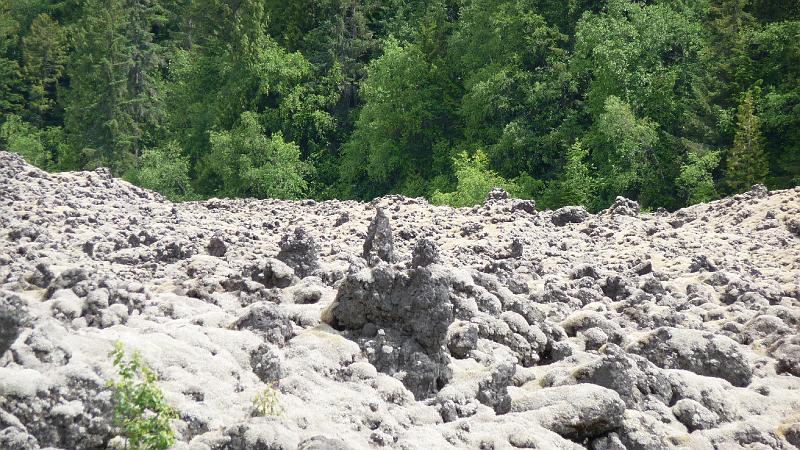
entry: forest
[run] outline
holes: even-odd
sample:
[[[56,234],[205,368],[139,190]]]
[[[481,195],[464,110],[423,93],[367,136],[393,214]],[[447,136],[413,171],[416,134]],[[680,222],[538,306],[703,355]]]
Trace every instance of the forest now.
[[[365,199],[392,193],[428,198],[433,203],[467,207],[481,202],[492,186],[501,186],[515,197],[535,199],[542,208],[579,203],[594,211],[607,207],[618,194],[638,200],[646,209],[673,209],[744,191],[759,182],[776,189],[800,185],[800,0],[43,0],[0,0],[0,148],[23,155],[30,162],[48,171],[89,170],[105,165],[117,176],[178,201],[218,197]]]

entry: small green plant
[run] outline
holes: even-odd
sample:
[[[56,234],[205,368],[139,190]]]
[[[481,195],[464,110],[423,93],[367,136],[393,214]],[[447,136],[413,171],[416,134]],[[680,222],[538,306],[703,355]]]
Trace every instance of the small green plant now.
[[[119,374],[118,381],[109,380],[108,386],[113,389],[113,396],[115,404],[114,415],[115,424],[123,431],[126,442],[125,448],[133,450],[164,450],[174,444],[174,434],[169,421],[177,416],[175,411],[167,404],[161,391],[156,384],[156,376],[143,362],[138,352],[134,352],[130,357],[127,356],[122,343],[118,341],[109,356],[113,357],[113,363]]]
[[[280,416],[283,412],[278,400],[277,391],[274,384],[270,384],[267,388],[257,394],[252,401],[253,415],[258,416]]]

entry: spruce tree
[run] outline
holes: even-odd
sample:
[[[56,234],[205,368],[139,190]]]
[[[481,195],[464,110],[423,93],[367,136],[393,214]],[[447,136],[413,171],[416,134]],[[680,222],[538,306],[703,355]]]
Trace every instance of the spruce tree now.
[[[158,67],[160,63],[157,46],[153,43],[152,26],[163,21],[157,4],[152,0],[89,0],[85,6],[85,12],[77,28],[74,52],[69,66],[70,86],[66,100],[65,126],[70,136],[73,149],[80,152],[85,164],[105,164],[120,174],[130,168],[143,147],[147,132],[155,127],[160,118]]]
[[[158,69],[162,62],[161,48],[154,40],[152,29],[154,25],[163,26],[167,24],[167,17],[157,0],[126,0],[125,4],[129,14],[125,34],[126,39],[130,44],[130,57],[131,62],[128,77],[127,95],[129,99],[128,112],[131,116],[133,123],[131,149],[137,159],[141,154],[142,148],[146,143],[159,144],[155,140],[155,136],[147,136],[148,132],[154,132],[157,124],[163,121],[164,112],[159,95],[159,74]]]
[[[737,117],[738,121],[733,146],[728,156],[727,167],[728,184],[734,191],[741,192],[755,184],[764,182],[768,174],[768,162],[763,143],[763,137],[761,136],[759,120],[755,111],[755,103],[752,91],[748,91],[739,107]]]
[[[122,0],[89,0],[84,6],[84,14],[77,26],[74,43],[75,47],[68,69],[70,88],[66,94],[65,125],[72,149],[80,155],[75,160],[79,166],[94,165],[107,165],[120,173],[125,155],[131,148],[133,136],[133,120],[126,107],[129,99],[127,94],[128,76],[132,62],[130,43],[126,41],[125,32],[128,13]]]
[[[23,39],[23,47],[24,71],[29,85],[28,106],[32,120],[40,126],[56,123],[58,119],[55,115],[57,86],[64,70],[68,52],[66,31],[46,13],[42,13],[34,19],[27,34]]]
[[[24,88],[22,76],[18,61],[16,59],[19,25],[13,18],[10,3],[0,0],[0,125],[7,115],[17,113],[21,110],[24,99],[22,92]]]

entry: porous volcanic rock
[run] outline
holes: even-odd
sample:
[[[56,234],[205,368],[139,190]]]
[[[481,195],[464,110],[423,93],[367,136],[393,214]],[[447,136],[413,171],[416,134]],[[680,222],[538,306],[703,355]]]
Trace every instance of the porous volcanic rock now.
[[[0,449],[102,449],[123,445],[113,421],[113,397],[107,382],[118,376],[107,354],[119,340],[153,370],[166,401],[175,409],[175,450],[279,448],[290,449],[484,449],[516,448],[579,449],[790,449],[800,445],[800,340],[800,188],[770,192],[765,188],[676,211],[642,212],[636,202],[622,198],[596,216],[576,206],[537,212],[534,202],[512,199],[503,190],[492,190],[484,205],[455,209],[393,194],[370,202],[221,199],[174,204],[156,194],[112,177],[109,170],[47,174],[10,153],[0,152]],[[270,388],[282,413],[258,418],[252,401]]]

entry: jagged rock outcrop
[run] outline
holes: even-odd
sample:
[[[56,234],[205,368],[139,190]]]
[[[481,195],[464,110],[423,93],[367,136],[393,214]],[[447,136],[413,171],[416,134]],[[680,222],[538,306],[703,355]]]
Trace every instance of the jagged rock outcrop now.
[[[235,199],[171,204],[161,196],[112,177],[108,170],[52,174],[36,169],[14,155],[0,151],[0,449],[98,449],[120,445],[108,382],[117,376],[107,354],[118,339],[151,367],[168,403],[175,409],[176,450],[257,448],[366,449],[379,447],[413,449],[537,448],[568,449],[655,449],[792,448],[800,444],[800,342],[796,336],[800,321],[800,188],[771,192],[760,186],[740,195],[675,211],[643,212],[634,201],[622,198],[598,215],[576,206],[537,212],[534,202],[514,199],[494,189],[480,207],[453,209],[394,194],[365,203]],[[272,388],[282,414],[258,418],[252,400]]]
[[[375,259],[390,263],[394,261],[393,235],[390,222],[383,209],[378,207],[374,218],[367,229],[367,236],[363,245],[363,257],[369,264],[374,264]]]

